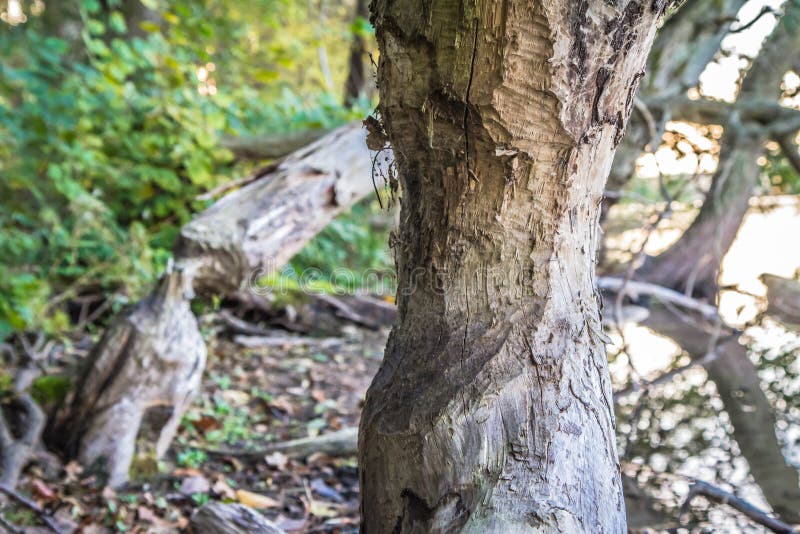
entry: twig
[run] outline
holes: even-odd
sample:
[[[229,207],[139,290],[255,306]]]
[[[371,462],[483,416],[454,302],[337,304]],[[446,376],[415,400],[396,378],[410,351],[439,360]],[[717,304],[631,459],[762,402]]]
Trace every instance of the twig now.
[[[340,430],[318,436],[268,444],[256,450],[203,450],[211,456],[233,456],[239,458],[255,460],[274,453],[279,452],[291,458],[302,458],[315,453],[322,453],[332,456],[347,456],[357,453],[358,430],[356,427],[347,427]]]
[[[715,360],[718,356],[717,351],[710,351],[702,358],[693,360],[687,364],[671,370],[662,374],[655,378],[641,384],[626,388],[614,393],[614,399],[617,400],[628,396],[638,391],[642,391],[646,392],[654,387],[670,381],[675,377],[697,366],[703,366]]]
[[[776,10],[766,5],[755,17],[746,23],[740,26],[728,30],[728,34],[734,34],[739,33],[746,30],[750,28],[764,16],[767,14],[776,14]]]
[[[741,498],[718,487],[702,481],[694,480],[691,485],[687,496],[680,510],[680,516],[683,517],[688,511],[691,501],[697,496],[702,496],[713,502],[730,506],[740,512],[753,521],[777,533],[790,534],[798,532],[792,526],[778,519],[771,516],[767,513]]]
[[[20,494],[8,486],[0,485],[0,493],[4,494],[23,506],[32,511],[46,526],[49,530],[57,534],[64,534],[68,531],[63,530],[48,513],[34,502]]]

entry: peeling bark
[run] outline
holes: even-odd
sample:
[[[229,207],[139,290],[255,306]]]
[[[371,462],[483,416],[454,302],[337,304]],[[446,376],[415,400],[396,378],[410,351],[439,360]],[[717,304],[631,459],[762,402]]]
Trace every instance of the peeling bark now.
[[[631,107],[634,92],[664,4],[645,2],[582,2],[420,3],[412,1],[373,2],[373,18],[381,51],[379,78],[382,116],[397,158],[403,193],[400,227],[396,240],[399,318],[388,343],[383,364],[368,392],[360,430],[362,532],[418,532],[625,531],[625,513],[613,431],[613,406],[593,280],[599,209],[604,183]]]

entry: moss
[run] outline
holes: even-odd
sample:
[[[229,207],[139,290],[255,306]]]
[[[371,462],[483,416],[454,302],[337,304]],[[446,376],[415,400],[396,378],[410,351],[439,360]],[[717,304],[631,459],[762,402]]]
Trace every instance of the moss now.
[[[49,375],[38,378],[34,381],[31,387],[31,393],[35,400],[41,405],[45,406],[49,404],[61,402],[64,400],[71,387],[71,382],[68,377],[61,375]]]

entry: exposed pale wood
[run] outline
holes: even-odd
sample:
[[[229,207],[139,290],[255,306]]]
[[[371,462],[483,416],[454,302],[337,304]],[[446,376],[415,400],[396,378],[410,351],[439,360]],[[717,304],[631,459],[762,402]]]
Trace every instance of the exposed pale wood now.
[[[218,502],[213,502],[202,506],[192,514],[190,521],[191,532],[195,534],[284,534],[284,531],[280,529],[270,521],[254,510],[241,504],[225,504]]]
[[[338,214],[372,191],[372,157],[365,145],[365,133],[358,121],[334,131],[287,157],[260,178],[223,198],[184,227],[175,249],[175,269],[150,296],[117,317],[92,352],[72,394],[53,419],[45,434],[48,443],[107,476],[110,484],[118,486],[127,480],[129,467],[135,454],[162,455],[167,449],[182,416],[198,386],[205,365],[206,349],[188,302],[192,294],[230,295],[249,290],[252,282],[284,264]],[[161,423],[155,420],[155,451],[136,450],[144,418],[159,411],[167,412]],[[252,337],[242,342],[252,344]]]
[[[153,453],[157,458],[165,453],[185,411],[199,387],[206,360],[206,348],[185,295],[185,280],[180,270],[164,276],[152,295],[126,311],[115,320],[87,359],[84,370],[78,383],[50,423],[45,438],[77,458],[86,466],[106,475],[110,485],[117,486],[127,481],[129,466],[136,451],[136,441],[142,421],[148,411],[155,408],[162,409],[169,414],[157,434]]]
[[[197,293],[226,295],[244,289],[258,278],[281,267],[338,214],[372,189],[372,159],[364,144],[366,133],[359,122],[354,122],[328,134],[314,143],[290,155],[262,178],[224,197],[183,227],[175,249],[176,264],[183,267],[190,276],[192,286]]]

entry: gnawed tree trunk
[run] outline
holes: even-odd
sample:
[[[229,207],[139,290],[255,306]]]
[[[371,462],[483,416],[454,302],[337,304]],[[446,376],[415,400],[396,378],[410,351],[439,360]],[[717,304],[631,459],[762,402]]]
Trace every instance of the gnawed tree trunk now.
[[[708,298],[716,296],[719,268],[722,258],[733,242],[746,212],[751,193],[761,171],[757,162],[763,152],[765,143],[770,137],[770,132],[754,121],[745,121],[734,111],[724,123],[725,131],[721,141],[722,149],[719,163],[703,205],[695,220],[675,244],[657,257],[649,258],[639,271],[638,276],[650,282],[682,291],[689,290],[696,295]],[[793,67],[796,55],[786,52],[800,50],[800,34],[795,27],[800,14],[800,5],[790,1],[779,23],[767,41],[744,80],[737,100],[774,102],[780,93],[780,86],[786,71]]]
[[[66,402],[66,408],[57,413],[48,430],[46,439],[79,460],[86,466],[106,475],[110,485],[117,486],[128,480],[128,469],[134,457],[140,426],[148,410],[155,409],[166,412],[151,457],[158,458],[166,452],[184,412],[199,388],[206,357],[206,348],[184,293],[186,289],[182,272],[165,275],[155,292],[117,318],[111,325],[90,356],[86,368]]]
[[[206,350],[188,303],[193,293],[227,295],[246,288],[254,273],[264,275],[281,266],[335,216],[372,190],[372,159],[365,146],[365,133],[358,122],[336,130],[274,165],[258,180],[223,198],[184,227],[175,248],[175,272],[166,275],[154,293],[118,317],[89,357],[69,401],[54,416],[45,435],[47,442],[105,473],[111,485],[126,482],[132,458],[143,454],[151,459],[160,457],[167,449],[182,416],[198,386],[204,369]],[[154,451],[137,450],[136,443],[143,420],[158,412],[166,417],[152,421],[157,438]]]
[[[403,192],[400,227],[396,241],[399,317],[387,347],[384,362],[369,390],[361,422],[360,469],[363,532],[418,532],[625,531],[625,516],[613,428],[613,407],[593,280],[599,206],[614,149],[620,139],[663,3],[628,1],[621,7],[609,2],[457,2],[426,4],[410,1],[375,1],[372,6],[381,55],[379,68],[380,110],[396,155]]]

